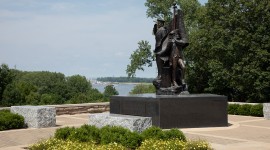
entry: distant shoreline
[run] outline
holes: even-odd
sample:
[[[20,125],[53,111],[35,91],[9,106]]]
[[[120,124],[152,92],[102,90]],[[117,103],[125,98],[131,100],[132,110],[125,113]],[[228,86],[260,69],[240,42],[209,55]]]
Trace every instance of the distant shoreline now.
[[[151,84],[153,83],[143,82],[103,82],[99,81],[99,83],[93,83],[91,84],[102,85],[116,84],[137,84],[135,85],[140,84]]]

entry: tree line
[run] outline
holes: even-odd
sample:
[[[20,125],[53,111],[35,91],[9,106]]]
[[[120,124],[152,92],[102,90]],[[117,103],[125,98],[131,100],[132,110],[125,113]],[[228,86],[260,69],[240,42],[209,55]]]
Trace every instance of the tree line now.
[[[11,69],[5,64],[0,65],[0,106],[25,105],[44,105],[53,104],[76,103],[82,103],[97,102],[108,101],[111,95],[118,95],[118,91],[111,85],[105,87],[104,93],[100,93],[97,89],[93,88],[90,81],[86,79],[86,77],[79,75],[75,75],[67,77],[64,74],[60,73],[44,71],[33,71],[35,72],[20,71],[15,69]]]
[[[134,78],[126,77],[101,77],[97,78],[97,81],[108,82],[124,82],[139,83],[153,83],[151,82],[155,79],[153,78],[146,78],[132,77]]]
[[[184,20],[189,37],[190,45],[184,51],[187,69],[187,81],[190,93],[211,93],[224,95],[228,96],[230,101],[253,102],[270,102],[270,9],[270,4],[269,0],[209,0],[205,5],[201,5],[197,0],[177,0],[177,1],[184,13]],[[135,76],[136,70],[143,70],[143,67],[152,65],[153,55],[151,47],[147,41],[142,40],[138,44],[138,49],[134,51],[130,58],[130,63],[127,67],[126,73],[130,76]],[[171,6],[175,0],[146,0],[145,5],[147,8],[147,17],[153,18],[162,17],[168,22],[172,17]]]

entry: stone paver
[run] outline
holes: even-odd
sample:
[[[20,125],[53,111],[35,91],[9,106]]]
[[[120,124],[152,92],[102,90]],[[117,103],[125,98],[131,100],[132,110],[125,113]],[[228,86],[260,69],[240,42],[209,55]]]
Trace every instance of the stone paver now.
[[[270,150],[270,121],[265,119],[261,117],[239,116],[233,115],[229,115],[229,122],[231,126],[223,128],[208,128],[186,129],[182,129],[188,138],[195,139],[199,139],[206,140],[211,143],[212,147],[218,150],[228,150],[226,149],[235,150],[243,149],[248,150],[252,150],[256,149],[261,150]]]
[[[195,139],[206,140],[211,144],[214,149],[219,150],[241,150],[239,149],[252,150],[256,149],[259,150],[270,150],[270,120],[266,120],[262,117],[237,116],[233,115],[229,115],[228,119],[229,119],[230,126],[226,127],[199,128],[189,128],[181,129],[189,139]],[[88,123],[89,114],[80,114],[76,115],[62,115],[56,117],[56,121],[57,127],[35,129],[35,128],[4,131],[0,131],[0,150],[21,150],[29,145],[37,142],[43,139],[47,139],[53,135],[56,129],[61,127],[68,126],[80,126]]]

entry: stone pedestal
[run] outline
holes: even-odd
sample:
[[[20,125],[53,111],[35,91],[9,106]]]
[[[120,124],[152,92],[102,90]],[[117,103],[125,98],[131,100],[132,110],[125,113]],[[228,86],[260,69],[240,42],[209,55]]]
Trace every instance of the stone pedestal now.
[[[12,113],[16,113],[23,116],[25,121],[26,126],[32,128],[37,128],[52,127],[56,126],[56,111],[54,107],[35,106],[11,106],[11,111]]]
[[[204,127],[213,127],[228,126],[227,105],[227,97],[218,95],[208,94],[200,94],[178,95],[166,95],[144,94],[145,95],[123,96],[112,96],[110,102],[110,112],[116,114],[132,115],[137,116],[151,117],[153,125],[166,129],[173,128],[181,128]]]
[[[270,120],[270,103],[264,103],[263,106],[263,110],[264,118]]]
[[[89,119],[89,125],[93,125],[99,128],[101,128],[108,125],[111,126],[120,126],[128,129],[132,131],[142,132],[144,130],[152,126],[152,122],[151,117],[144,117],[125,115],[114,114],[104,113],[99,113],[97,114],[90,114]]]

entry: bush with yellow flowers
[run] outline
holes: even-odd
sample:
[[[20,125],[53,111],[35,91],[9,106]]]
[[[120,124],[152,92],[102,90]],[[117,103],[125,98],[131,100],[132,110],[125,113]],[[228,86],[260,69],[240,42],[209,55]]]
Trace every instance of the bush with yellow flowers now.
[[[116,150],[128,149],[129,150],[133,149],[144,150],[206,150],[210,150],[211,148],[207,142],[201,141],[187,141],[185,135],[178,129],[163,130],[157,127],[151,127],[143,131],[142,133],[132,132],[129,130],[122,127],[116,126],[106,126],[100,129],[99,129],[94,126],[84,125],[79,128],[69,127],[61,128],[56,130],[54,138],[44,141],[38,143],[30,146],[30,150],[63,150],[61,149],[70,150],[82,150],[86,149],[97,150],[109,149]]]
[[[29,150],[102,150],[106,149],[110,150],[125,150],[127,149],[123,146],[119,144],[115,143],[111,143],[104,145],[96,145],[95,143],[91,142],[83,142],[67,140],[66,141],[59,139],[53,138],[48,140],[39,142],[39,143],[32,145],[29,148]]]
[[[143,141],[141,146],[137,149],[140,150],[212,150],[211,146],[205,141],[200,141],[202,140],[196,141],[183,141],[178,139],[162,140],[153,139],[149,139],[144,141]]]

